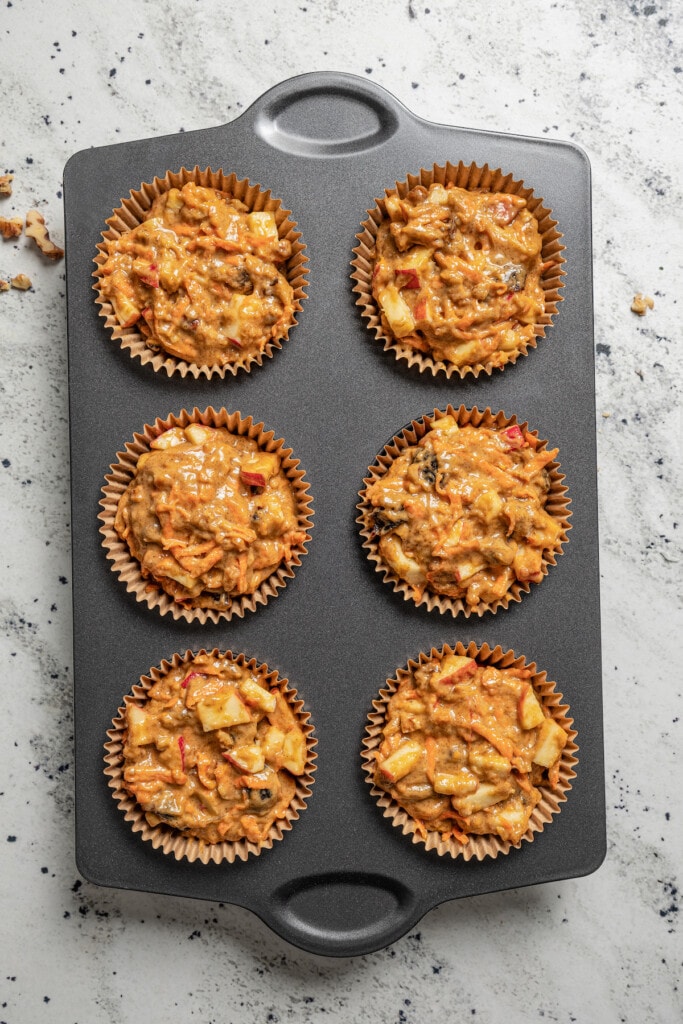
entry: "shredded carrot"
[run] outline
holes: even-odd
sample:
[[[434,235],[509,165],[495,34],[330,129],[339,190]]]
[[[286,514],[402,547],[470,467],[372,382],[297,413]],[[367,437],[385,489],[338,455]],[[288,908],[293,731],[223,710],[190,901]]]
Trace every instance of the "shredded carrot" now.
[[[486,726],[478,720],[472,720],[470,726],[473,731],[485,739],[503,756],[510,760],[515,755],[515,749],[512,743],[503,737],[498,736],[494,731]]]

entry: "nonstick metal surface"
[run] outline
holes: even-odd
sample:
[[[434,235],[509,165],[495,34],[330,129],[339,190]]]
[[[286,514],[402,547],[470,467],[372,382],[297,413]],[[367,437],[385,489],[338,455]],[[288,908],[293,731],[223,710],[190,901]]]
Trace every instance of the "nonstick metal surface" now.
[[[430,909],[446,900],[587,874],[598,867],[605,854],[605,829],[595,431],[590,168],[584,152],[570,144],[440,125],[418,118],[386,91],[356,76],[325,72],[299,76],[269,90],[235,121],[215,128],[82,151],[72,156],[65,169],[73,552],[77,865],[84,876],[96,884],[226,902],[249,908],[285,939],[310,952],[344,957],[374,951],[399,938]],[[494,860],[463,862],[423,850],[381,816],[362,774],[360,748],[371,701],[387,678],[421,652],[460,640],[509,647],[547,671],[571,708],[579,746],[577,776],[562,810],[535,840]],[[350,275],[356,236],[376,197],[420,168],[462,160],[509,171],[545,200],[564,235],[566,277],[558,317],[536,349],[504,370],[466,381],[416,373],[383,351],[356,308]],[[310,484],[315,515],[309,552],[281,594],[256,612],[220,625],[192,626],[139,605],[109,568],[98,531],[98,504],[105,474],[134,432],[173,412],[211,405],[253,416],[294,449]],[[220,168],[271,189],[298,222],[309,255],[308,297],[284,348],[250,373],[214,381],[156,374],[112,343],[95,306],[91,274],[105,220],[131,190],[167,171],[193,166]],[[315,783],[307,808],[283,840],[256,857],[229,865],[177,862],[134,835],[112,798],[103,769],[105,734],[124,696],[147,670],[177,652],[216,647],[253,656],[288,678],[307,704],[318,738]],[[558,448],[572,503],[572,527],[564,553],[541,584],[504,612],[467,619],[414,608],[384,583],[363,552],[355,508],[365,473],[387,440],[410,421],[449,403],[514,414]]]

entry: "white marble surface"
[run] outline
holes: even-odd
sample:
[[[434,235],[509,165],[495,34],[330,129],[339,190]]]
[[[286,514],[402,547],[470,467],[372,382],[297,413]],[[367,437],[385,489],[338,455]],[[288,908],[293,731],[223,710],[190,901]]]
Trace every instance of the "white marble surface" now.
[[[229,5],[213,0],[125,0],[103,5],[79,0],[0,0],[1,170],[16,173],[14,196],[0,203],[0,216],[16,215],[38,205],[57,240],[62,240],[61,174],[68,156],[85,147],[215,125],[234,118],[271,85],[298,73],[330,69],[367,76],[428,120],[576,141],[587,151],[593,165],[597,378],[608,845],[606,863],[590,877],[454,902],[436,909],[393,947],[362,958],[331,960],[304,954],[279,939],[246,910],[100,888],[78,878],[73,851],[73,771],[70,644],[70,561],[64,268],[42,260],[24,239],[0,243],[0,274],[29,273],[34,291],[0,294],[2,420],[0,445],[2,562],[3,764],[0,798],[0,1021],[10,1024],[102,1024],[176,1020],[248,1022],[318,1021],[420,1024],[430,1020],[674,1023],[683,1017],[679,892],[683,844],[681,793],[681,673],[675,653],[681,627],[680,321],[683,34],[677,0],[564,0],[517,4],[317,0]],[[655,297],[655,308],[641,320],[630,311],[631,296],[641,289]]]

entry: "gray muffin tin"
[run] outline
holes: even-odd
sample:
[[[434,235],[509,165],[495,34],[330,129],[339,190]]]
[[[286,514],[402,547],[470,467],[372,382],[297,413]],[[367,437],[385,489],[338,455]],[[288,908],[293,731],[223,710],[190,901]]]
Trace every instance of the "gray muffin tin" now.
[[[101,885],[220,901],[249,908],[283,938],[312,953],[344,957],[374,951],[398,939],[429,910],[446,900],[589,874],[605,855],[605,827],[595,435],[590,166],[585,154],[572,144],[434,124],[412,114],[388,92],[356,76],[325,72],[299,76],[270,89],[236,120],[216,128],[86,150],[70,158],[65,173],[73,554],[77,865],[84,878]],[[460,640],[509,647],[548,672],[572,710],[579,747],[577,777],[561,811],[534,841],[493,860],[462,862],[415,845],[382,816],[363,777],[360,748],[371,701],[385,680],[419,652]],[[462,160],[509,171],[546,200],[564,236],[566,283],[554,326],[525,359],[477,380],[420,374],[381,349],[356,307],[349,267],[361,223],[384,189],[423,167]],[[309,552],[279,597],[240,620],[202,627],[164,617],[136,602],[108,566],[98,531],[98,504],[105,474],[135,430],[172,412],[212,405],[261,419],[292,447],[310,482],[315,514]],[[287,343],[260,367],[224,381],[173,377],[143,366],[112,342],[94,303],[92,264],[106,219],[132,189],[166,171],[195,166],[219,168],[271,189],[298,222],[309,256],[308,296]],[[106,729],[137,678],[175,652],[216,647],[255,657],[288,678],[310,710],[318,742],[315,782],[307,808],[281,842],[245,862],[224,865],[178,862],[134,835],[114,802],[102,769]],[[543,582],[506,611],[466,619],[415,608],[386,585],[364,555],[356,521],[357,495],[368,467],[387,440],[411,420],[450,403],[513,413],[559,449],[573,511],[569,543]]]

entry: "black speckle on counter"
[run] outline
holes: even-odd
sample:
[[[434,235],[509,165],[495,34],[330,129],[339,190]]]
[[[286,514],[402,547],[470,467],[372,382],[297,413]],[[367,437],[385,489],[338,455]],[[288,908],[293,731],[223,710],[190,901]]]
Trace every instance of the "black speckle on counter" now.
[[[116,68],[111,68],[109,71],[109,78],[115,77],[117,73],[117,72]]]
[[[677,886],[672,882],[661,882],[665,898],[669,905],[659,910],[659,916],[667,921],[670,926],[669,933],[674,933],[677,920],[677,916],[679,909],[679,892]]]
[[[12,843],[16,842],[17,837],[14,835],[8,835],[7,837],[7,841],[8,843]]]
[[[3,458],[2,461],[2,466],[5,468],[9,468],[10,464],[11,466],[11,461],[7,458]]]
[[[601,354],[608,356],[611,354],[611,346],[603,343],[598,343],[596,346],[596,353]]]
[[[59,582],[63,585],[67,585],[68,581],[67,577],[63,576],[59,576]]]
[[[411,82],[411,86],[413,89],[417,89],[419,87],[419,83],[415,82]]]
[[[409,20],[413,20],[417,17],[416,16],[413,6],[411,2],[409,2],[408,5],[408,14]]]

